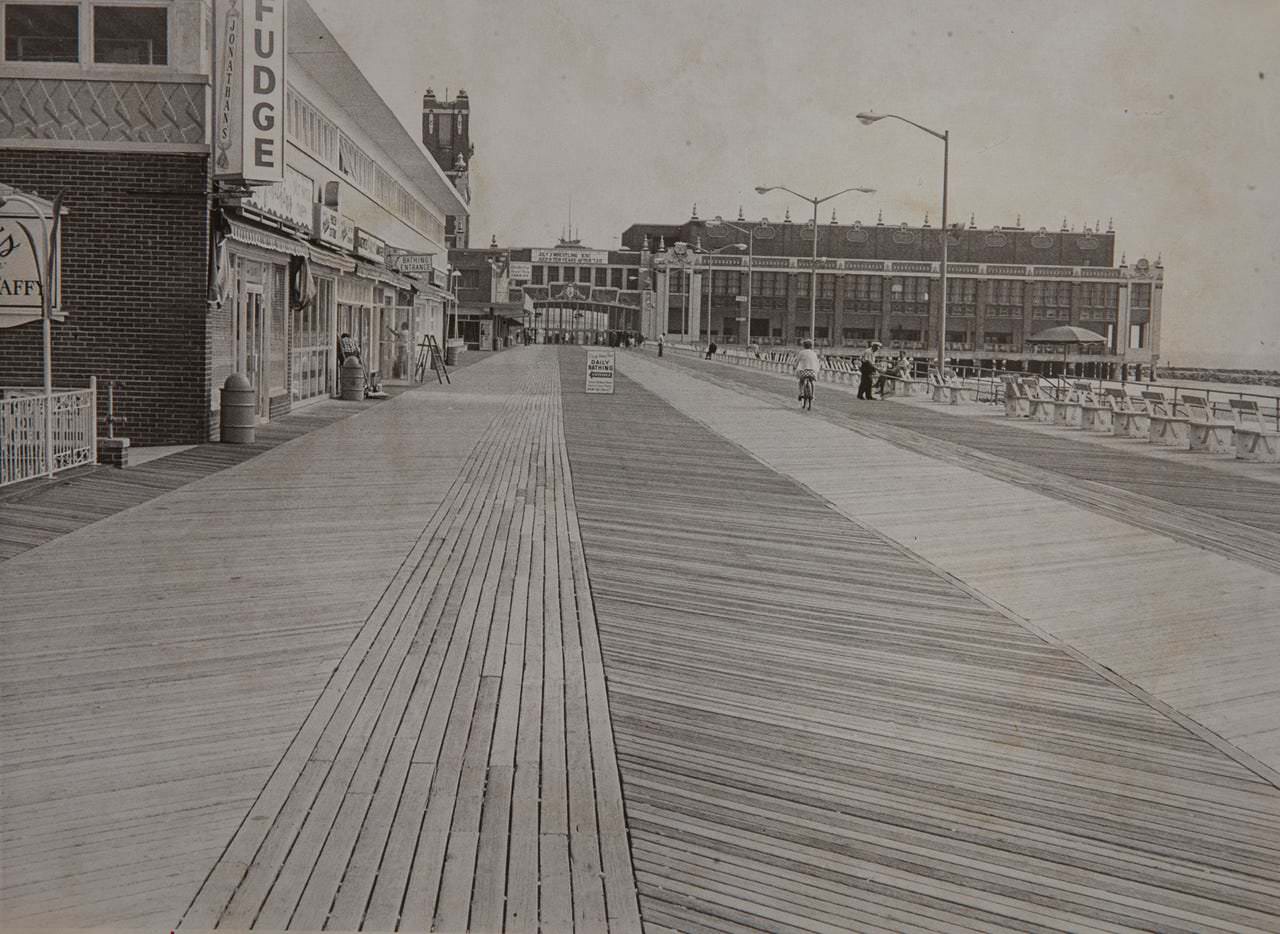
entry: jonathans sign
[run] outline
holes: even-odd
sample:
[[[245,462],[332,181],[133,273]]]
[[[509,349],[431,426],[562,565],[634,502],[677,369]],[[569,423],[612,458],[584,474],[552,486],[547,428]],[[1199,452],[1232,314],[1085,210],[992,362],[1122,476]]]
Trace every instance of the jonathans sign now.
[[[284,182],[286,57],[285,0],[219,0],[216,24],[216,75],[214,173],[219,180],[234,180],[253,185]]]

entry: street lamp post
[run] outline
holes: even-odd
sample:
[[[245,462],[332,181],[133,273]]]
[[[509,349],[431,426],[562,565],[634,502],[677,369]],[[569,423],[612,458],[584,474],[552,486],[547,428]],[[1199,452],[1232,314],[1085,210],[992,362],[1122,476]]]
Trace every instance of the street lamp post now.
[[[946,355],[945,351],[946,337],[948,292],[947,287],[947,274],[948,226],[947,222],[948,184],[949,130],[938,132],[899,115],[893,114],[876,114],[868,112],[860,112],[855,117],[866,126],[886,118],[895,119],[908,124],[942,141],[944,148],[942,191],[942,240],[940,270],[941,299],[940,304],[939,339],[937,363],[939,376],[944,372]]]
[[[712,323],[711,312],[711,286],[710,282],[711,268],[708,262],[706,270],[708,282],[706,309],[707,321],[706,335],[708,345],[710,344]],[[731,249],[748,250],[748,244],[738,243],[724,245],[714,250],[708,251],[697,250],[707,256],[714,255]]]
[[[452,304],[452,313],[450,318],[449,339],[454,340],[457,336],[458,292],[458,281],[462,275],[459,270],[451,268],[449,275],[450,277],[450,293]]]
[[[746,228],[723,220],[720,215],[705,223],[710,228],[721,226],[727,226],[737,231],[748,235],[748,256],[747,279],[746,312],[746,327],[744,335],[744,349],[750,342],[750,328],[752,317],[753,279],[754,245],[754,238],[756,225]],[[767,217],[764,221],[767,225]]]
[[[817,243],[818,239],[818,205],[852,191],[869,194],[875,192],[875,188],[859,187],[851,187],[821,198],[806,196],[784,186],[756,186],[755,191],[761,195],[777,190],[785,191],[812,204],[813,208],[813,240],[810,297],[811,311],[809,334],[811,340],[816,340]]]

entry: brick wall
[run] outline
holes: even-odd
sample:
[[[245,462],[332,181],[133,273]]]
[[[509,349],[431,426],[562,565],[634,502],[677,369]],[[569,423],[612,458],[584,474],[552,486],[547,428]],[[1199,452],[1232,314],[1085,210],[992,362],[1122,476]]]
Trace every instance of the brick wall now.
[[[99,408],[100,430],[105,431],[106,381],[117,381],[116,412],[129,420],[118,433],[128,436],[133,444],[196,443],[208,437],[210,366],[207,294],[208,234],[206,158],[202,156],[0,149],[0,181],[50,199],[59,191],[65,192],[62,237],[62,305],[68,318],[52,326],[54,385],[85,385],[91,375],[98,376],[102,390]],[[0,331],[0,385],[40,385],[42,381],[41,324],[36,322]]]

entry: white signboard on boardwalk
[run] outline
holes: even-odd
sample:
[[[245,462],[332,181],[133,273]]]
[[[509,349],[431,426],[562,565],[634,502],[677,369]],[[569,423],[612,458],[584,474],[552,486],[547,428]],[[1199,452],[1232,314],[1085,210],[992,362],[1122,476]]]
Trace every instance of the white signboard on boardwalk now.
[[[614,394],[615,350],[587,350],[587,367],[586,390],[587,394],[596,393]]]

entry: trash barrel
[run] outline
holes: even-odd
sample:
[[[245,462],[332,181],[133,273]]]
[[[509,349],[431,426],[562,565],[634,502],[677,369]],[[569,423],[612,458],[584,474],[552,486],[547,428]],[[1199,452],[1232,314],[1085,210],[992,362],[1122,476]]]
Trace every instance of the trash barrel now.
[[[364,397],[364,371],[360,360],[354,356],[350,356],[344,361],[340,370],[340,398],[345,401],[361,401]]]
[[[456,366],[457,362],[457,354],[458,350],[457,345],[451,344],[446,347],[446,365],[451,366]]]
[[[229,375],[221,389],[220,418],[220,441],[224,443],[235,443],[246,444],[255,442],[256,420],[256,394],[249,380],[242,373]]]

